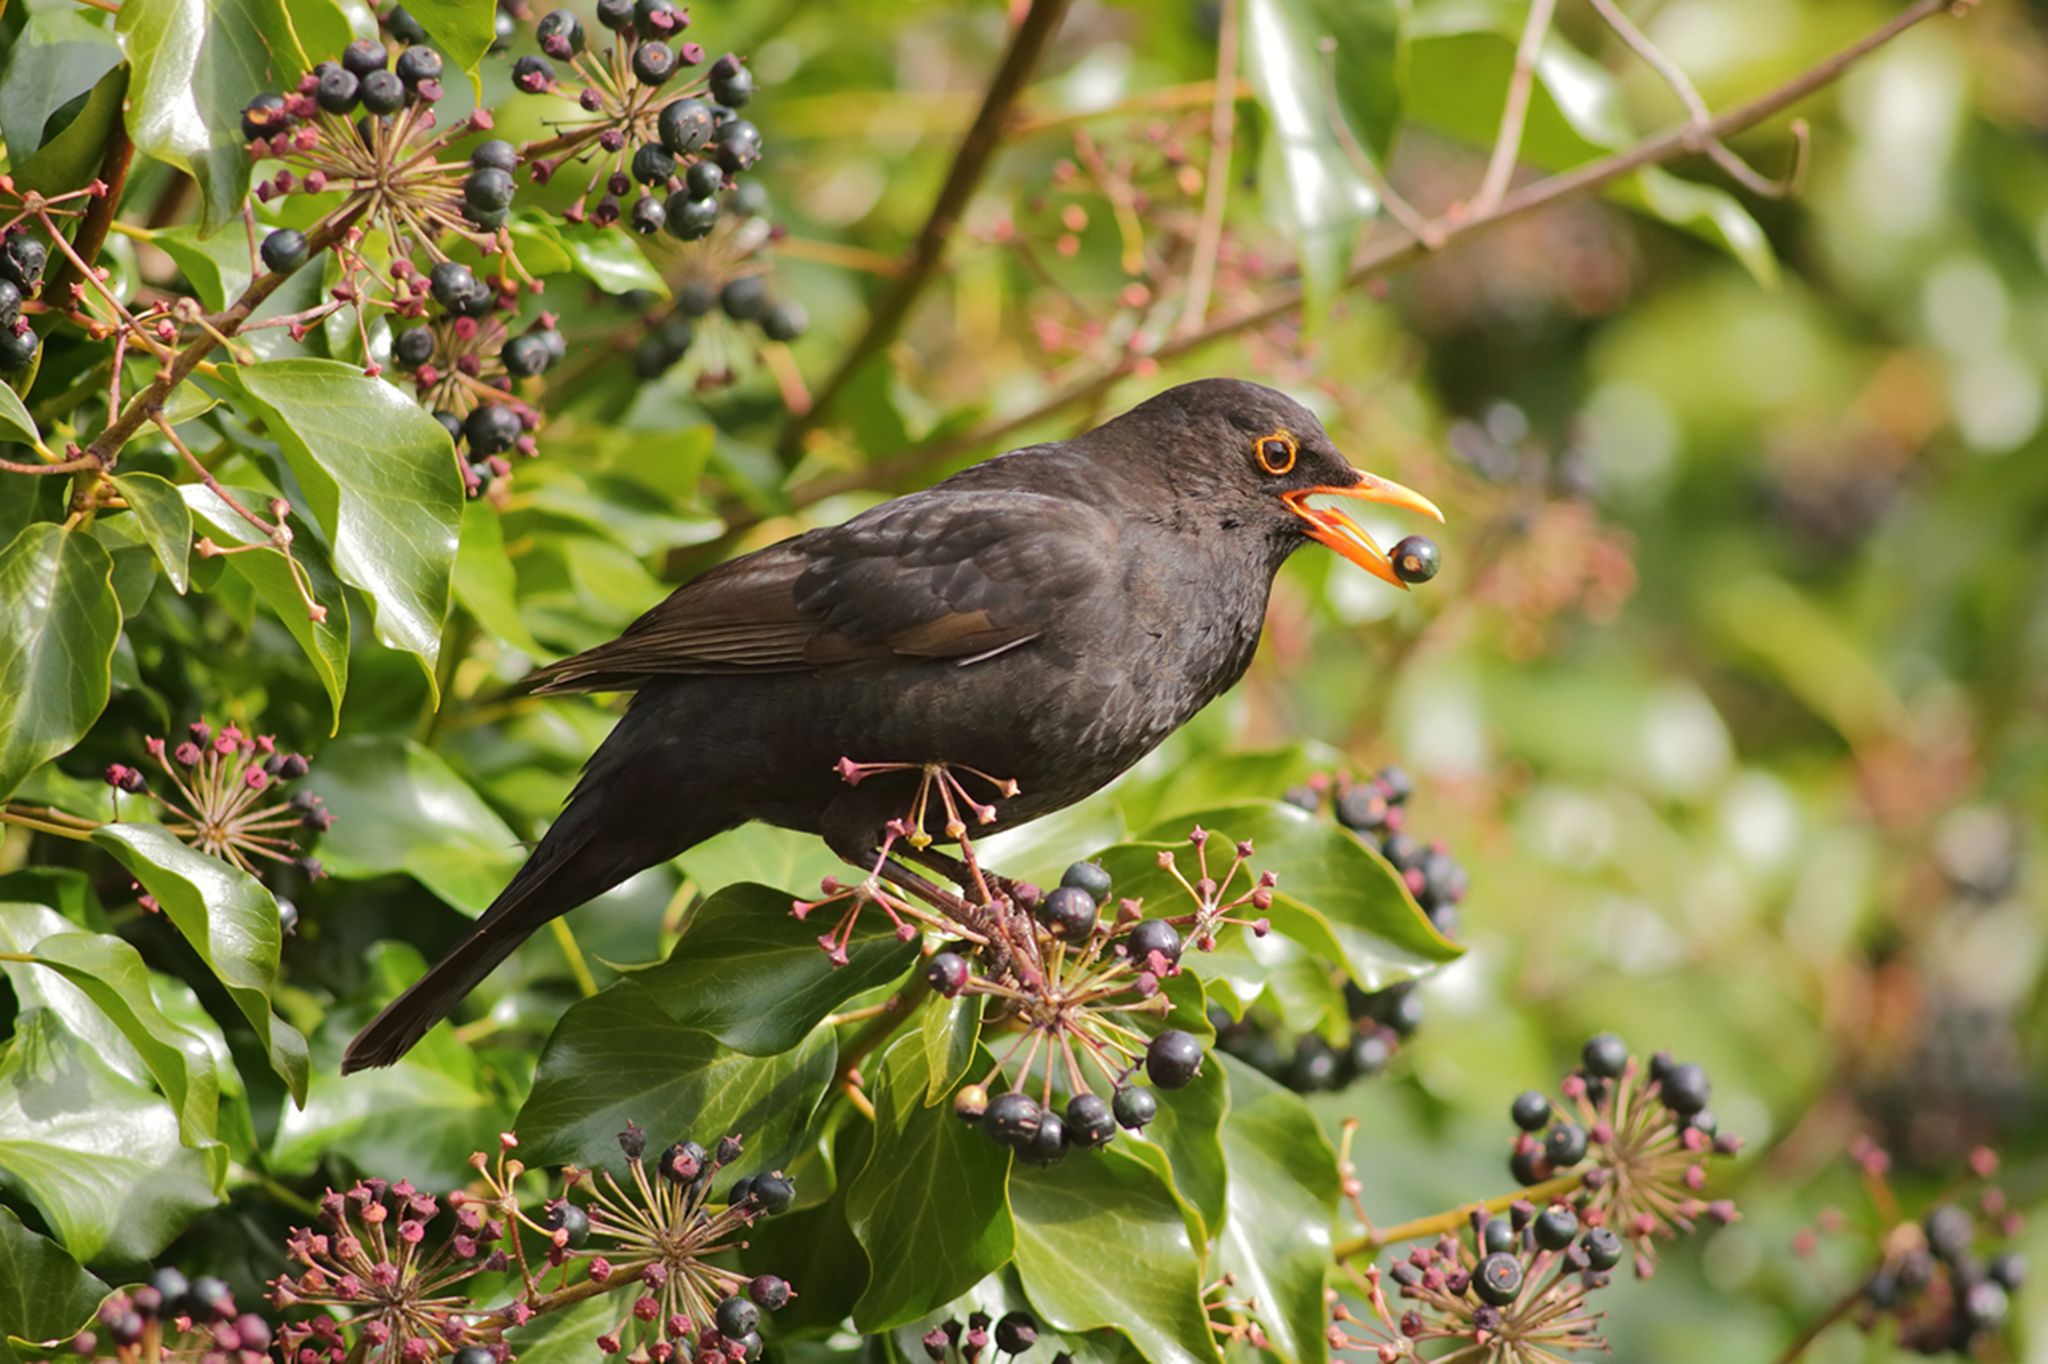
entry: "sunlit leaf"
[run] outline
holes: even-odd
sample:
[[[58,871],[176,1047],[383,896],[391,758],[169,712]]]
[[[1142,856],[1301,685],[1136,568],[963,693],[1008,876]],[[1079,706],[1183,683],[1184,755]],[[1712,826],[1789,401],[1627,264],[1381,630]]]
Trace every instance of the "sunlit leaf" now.
[[[112,587],[112,561],[97,539],[45,521],[27,526],[0,554],[0,797],[11,793],[31,770],[73,746],[106,706],[110,688],[112,657],[122,617]]]

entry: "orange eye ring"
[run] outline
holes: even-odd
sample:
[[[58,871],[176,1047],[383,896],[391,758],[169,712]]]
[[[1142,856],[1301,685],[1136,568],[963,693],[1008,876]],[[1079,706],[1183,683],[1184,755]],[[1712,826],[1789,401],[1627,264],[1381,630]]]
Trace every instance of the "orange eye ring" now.
[[[1254,445],[1254,456],[1263,471],[1272,476],[1284,476],[1292,470],[1296,462],[1298,451],[1298,445],[1294,437],[1286,430],[1280,429],[1257,440]]]

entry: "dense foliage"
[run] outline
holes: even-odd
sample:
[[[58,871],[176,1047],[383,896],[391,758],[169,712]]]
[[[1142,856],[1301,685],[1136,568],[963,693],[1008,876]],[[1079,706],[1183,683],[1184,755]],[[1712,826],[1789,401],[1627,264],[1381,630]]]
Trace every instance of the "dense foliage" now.
[[[2048,820],[2043,301],[2048,292],[2047,37],[2037,7],[1877,1],[1318,0],[883,7],[317,0],[0,0],[0,1362],[49,1356],[319,1361],[1206,1359],[1847,1359],[1902,1351],[2014,1360],[2048,1340],[2024,1211],[2048,1192],[2039,839]],[[811,839],[756,825],[719,836],[552,925],[397,1066],[341,1077],[342,1046],[492,900],[615,717],[612,699],[529,695],[530,670],[612,637],[680,578],[1013,445],[1085,427],[1170,382],[1212,372],[1261,378],[1311,403],[1354,462],[1429,492],[1450,524],[1394,553],[1406,597],[1320,552],[1288,567],[1251,676],[1109,791],[1024,829],[976,838],[1006,774],[932,772],[899,836],[964,835],[971,868],[937,898],[879,891]]]

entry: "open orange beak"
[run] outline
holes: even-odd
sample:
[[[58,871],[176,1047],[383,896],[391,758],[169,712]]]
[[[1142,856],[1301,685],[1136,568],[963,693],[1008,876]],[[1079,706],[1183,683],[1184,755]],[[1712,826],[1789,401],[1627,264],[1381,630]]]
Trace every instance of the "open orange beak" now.
[[[1279,494],[1289,510],[1307,522],[1309,535],[1375,576],[1405,591],[1410,586],[1396,575],[1386,555],[1362,527],[1340,509],[1311,506],[1309,499],[1321,496],[1355,499],[1403,508],[1443,521],[1443,514],[1429,499],[1407,488],[1372,474],[1359,472],[1359,482],[1351,486],[1318,486]]]

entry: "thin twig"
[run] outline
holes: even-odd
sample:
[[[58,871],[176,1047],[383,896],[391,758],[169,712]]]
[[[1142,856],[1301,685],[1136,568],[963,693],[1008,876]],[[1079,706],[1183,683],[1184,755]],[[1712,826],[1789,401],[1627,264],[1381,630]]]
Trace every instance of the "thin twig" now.
[[[861,468],[812,478],[790,490],[789,505],[799,510],[850,490],[888,487],[1039,424],[1068,408],[1100,398],[1134,369],[1134,359],[1121,356],[1116,362],[1058,389],[1031,406]],[[1462,241],[1561,202],[1588,195],[1638,170],[1676,160],[1695,151],[1697,130],[1684,126],[1650,136],[1629,148],[1511,191],[1489,211],[1442,224],[1442,244]],[[1703,132],[1722,139],[1753,127],[1839,79],[1848,68],[1913,27],[1944,11],[1963,13],[1975,0],[1917,0],[1890,20],[1782,84],[1712,118]],[[1303,305],[1301,289],[1291,286],[1265,302],[1214,321],[1196,333],[1168,338],[1148,357],[1163,363],[1291,315]],[[1425,258],[1430,249],[1406,234],[1367,247],[1355,258],[1343,284],[1350,288]],[[761,514],[743,506],[728,507],[728,538],[760,522]]]
[[[1519,156],[1534,81],[1535,67],[1555,9],[1555,0],[1531,0],[1529,12],[1517,49],[1496,140],[1480,186],[1466,208],[1473,215],[1484,215],[1498,204],[1509,187]]]
[[[1411,204],[1399,193],[1358,142],[1347,122],[1338,111],[1335,65],[1337,55],[1335,42],[1326,39],[1323,49],[1326,104],[1331,111],[1330,126],[1341,148],[1356,169],[1378,196],[1396,222],[1422,245],[1432,251],[1439,249],[1444,241],[1443,228]]]
[[[1863,1295],[1863,1287],[1860,1283],[1840,1297],[1823,1313],[1808,1324],[1783,1353],[1776,1357],[1775,1364],[1796,1364],[1819,1338],[1852,1311]]]
[[[1540,1208],[1580,1190],[1585,1179],[1582,1173],[1560,1175],[1539,1184],[1421,1218],[1372,1230],[1340,1242],[1331,1248],[1333,1260],[1340,1263],[1361,1254],[1370,1254],[1390,1245],[1427,1239],[1462,1228],[1476,1210],[1490,1215],[1505,1211],[1515,1203],[1526,1200]]]
[[[1225,2],[1219,12],[1217,71],[1210,116],[1210,147],[1202,212],[1198,227],[1185,304],[1177,325],[1177,332],[1184,335],[1199,330],[1206,316],[1222,237],[1235,128],[1238,33],[1238,5]]]
[[[894,340],[911,308],[936,271],[955,226],[985,174],[1004,133],[1010,111],[1066,11],[1069,0],[1035,0],[1014,33],[1004,58],[986,90],[978,115],[958,146],[947,176],[902,270],[872,310],[867,325],[803,413],[792,413],[778,446],[786,460],[800,451],[806,432],[833,404],[859,369]]]

